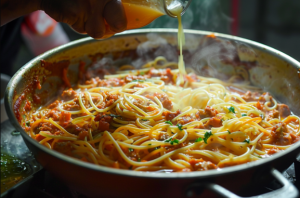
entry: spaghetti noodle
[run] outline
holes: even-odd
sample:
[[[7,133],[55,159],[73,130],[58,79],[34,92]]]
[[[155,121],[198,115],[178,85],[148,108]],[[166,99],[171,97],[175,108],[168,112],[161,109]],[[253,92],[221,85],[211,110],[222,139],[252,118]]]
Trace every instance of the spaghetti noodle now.
[[[30,136],[49,148],[86,162],[109,167],[139,171],[164,171],[177,172],[198,171],[214,169],[246,163],[264,158],[288,148],[300,139],[299,117],[291,114],[288,105],[278,103],[269,93],[260,94],[257,89],[246,84],[235,84],[231,82],[224,82],[217,79],[198,76],[194,74],[183,75],[183,82],[180,86],[176,85],[176,80],[179,75],[179,69],[172,70],[166,67],[176,68],[178,63],[170,63],[163,57],[159,57],[148,63],[140,70],[131,71],[123,70],[114,75],[106,75],[104,79],[94,78],[89,80],[73,89],[65,90],[56,101],[32,114],[28,130]],[[125,69],[132,68],[126,64]]]

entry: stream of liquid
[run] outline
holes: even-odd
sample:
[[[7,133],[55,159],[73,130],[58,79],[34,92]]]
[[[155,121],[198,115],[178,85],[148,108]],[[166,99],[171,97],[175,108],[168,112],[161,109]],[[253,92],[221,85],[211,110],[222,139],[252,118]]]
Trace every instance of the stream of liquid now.
[[[177,17],[178,21],[178,43],[180,51],[179,57],[178,60],[178,66],[179,72],[176,84],[178,86],[184,83],[184,79],[183,76],[186,75],[185,65],[184,62],[183,58],[182,49],[183,45],[185,45],[185,37],[182,24],[181,14],[183,10],[183,8],[180,2],[176,1],[174,1],[168,6],[168,10]]]

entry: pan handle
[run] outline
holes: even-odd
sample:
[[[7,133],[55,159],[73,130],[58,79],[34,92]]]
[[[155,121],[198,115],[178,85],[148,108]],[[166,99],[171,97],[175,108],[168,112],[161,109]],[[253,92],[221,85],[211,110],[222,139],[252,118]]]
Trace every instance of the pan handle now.
[[[276,179],[282,184],[281,188],[261,195],[248,197],[246,198],[271,198],[275,197],[284,198],[295,198],[299,196],[299,193],[296,187],[285,178],[280,172],[273,168],[270,170],[272,176]],[[217,184],[211,183],[195,183],[191,185],[187,189],[186,193],[187,197],[190,197],[194,195],[195,189],[196,188],[206,188],[216,193],[222,197],[239,198],[245,198],[247,197],[242,197],[235,194]]]

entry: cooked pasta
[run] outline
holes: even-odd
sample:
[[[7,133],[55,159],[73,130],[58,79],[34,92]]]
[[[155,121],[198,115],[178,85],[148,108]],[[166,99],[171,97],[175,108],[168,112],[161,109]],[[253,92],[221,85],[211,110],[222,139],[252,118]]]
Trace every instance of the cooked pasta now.
[[[179,74],[177,63],[170,63],[163,57],[158,57],[153,61],[146,64],[139,70],[128,70],[133,66],[125,65],[116,75],[106,75],[104,79],[93,78],[76,87],[65,90],[57,100],[52,103],[33,113],[27,127],[29,135],[43,145],[49,148],[86,162],[109,167],[139,171],[158,171],[177,172],[200,171],[226,167],[263,159],[275,153],[285,150],[300,139],[299,117],[292,114],[287,105],[281,104],[268,93],[263,93],[258,89],[250,86],[247,82],[243,84],[234,84],[235,78],[233,76],[227,83],[217,79],[198,76],[192,73],[183,76],[183,83],[177,85],[177,78]]]

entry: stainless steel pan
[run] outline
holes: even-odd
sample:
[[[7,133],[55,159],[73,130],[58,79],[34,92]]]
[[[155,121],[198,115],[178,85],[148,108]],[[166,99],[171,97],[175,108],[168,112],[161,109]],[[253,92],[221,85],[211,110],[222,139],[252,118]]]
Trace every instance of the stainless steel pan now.
[[[82,162],[46,148],[28,136],[21,126],[24,122],[21,112],[18,121],[14,108],[16,101],[32,100],[34,94],[48,99],[33,102],[37,108],[48,101],[60,92],[63,85],[61,78],[63,68],[68,67],[68,76],[73,84],[77,82],[79,60],[95,67],[103,66],[109,69],[130,63],[140,65],[160,55],[164,55],[169,61],[177,61],[178,52],[177,47],[177,29],[145,29],[124,32],[104,41],[97,41],[89,38],[76,41],[47,52],[35,58],[20,69],[12,78],[7,88],[5,98],[6,109],[10,120],[21,133],[27,145],[41,164],[55,175],[77,191],[86,195],[96,197],[188,197],[196,195],[211,196],[211,190],[223,196],[236,196],[232,193],[241,195],[247,189],[251,190],[253,184],[262,184],[270,180],[273,175],[283,184],[283,188],[276,191],[276,195],[283,195],[295,197],[299,194],[294,186],[284,179],[280,173],[291,164],[300,152],[300,142],[298,142],[285,151],[274,155],[272,157],[254,162],[226,168],[219,170],[211,170],[203,172],[181,173],[153,173],[114,169]],[[186,30],[186,44],[184,51],[186,65],[202,75],[227,79],[231,74],[236,74],[242,69],[247,70],[252,84],[272,93],[280,101],[289,105],[295,114],[300,114],[300,78],[299,74],[300,63],[287,55],[267,46],[249,40],[227,35],[215,33],[216,39],[212,39],[209,32],[190,30]],[[35,75],[42,81],[42,89],[27,90],[34,81]],[[90,75],[96,74],[94,68],[89,68]],[[273,194],[266,194],[262,197],[269,197]],[[21,98],[20,95],[26,92],[25,97]],[[41,63],[41,59],[45,60],[47,64]]]

